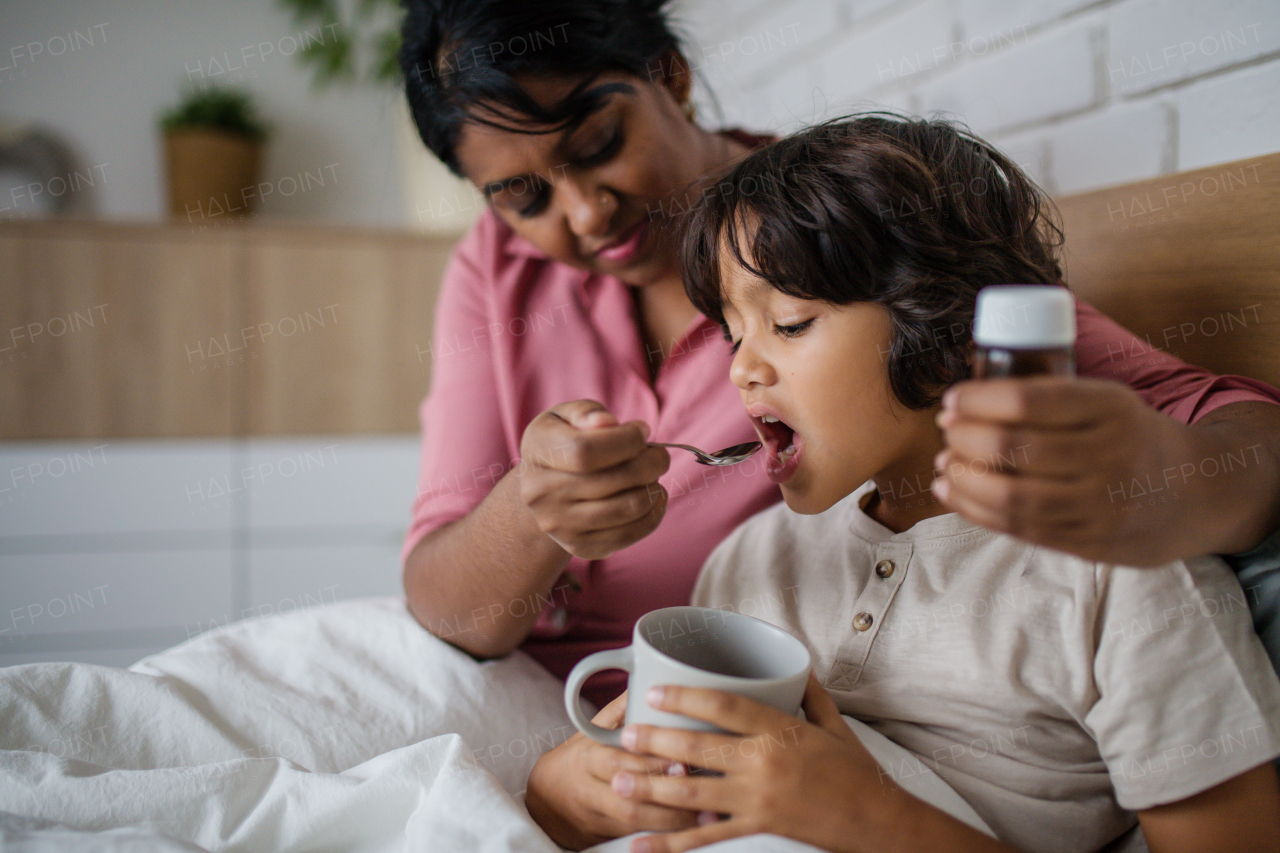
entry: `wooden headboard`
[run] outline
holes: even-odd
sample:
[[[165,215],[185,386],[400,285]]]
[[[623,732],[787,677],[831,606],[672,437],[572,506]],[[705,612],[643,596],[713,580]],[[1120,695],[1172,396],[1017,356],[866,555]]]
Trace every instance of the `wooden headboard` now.
[[[1066,240],[1066,280],[1074,292],[1157,348],[1219,373],[1242,373],[1280,387],[1280,153],[1058,199]]]

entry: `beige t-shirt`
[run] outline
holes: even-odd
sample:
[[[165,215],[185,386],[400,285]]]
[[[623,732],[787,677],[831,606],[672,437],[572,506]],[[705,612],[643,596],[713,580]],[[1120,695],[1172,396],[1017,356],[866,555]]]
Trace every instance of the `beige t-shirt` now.
[[[1244,592],[1223,562],[1209,557],[1144,569],[1095,563],[996,533],[949,514],[925,520],[896,535],[861,511],[875,484],[870,482],[823,514],[805,517],[780,504],[747,520],[710,555],[695,588],[691,603],[740,611],[774,623],[800,637],[812,654],[815,671],[843,713],[859,718],[915,754],[917,761],[881,769],[886,778],[933,770],[963,796],[1005,842],[1030,853],[1097,851],[1131,833],[1123,842],[1141,843],[1133,811],[1189,797],[1280,755],[1280,684],[1252,627]]]

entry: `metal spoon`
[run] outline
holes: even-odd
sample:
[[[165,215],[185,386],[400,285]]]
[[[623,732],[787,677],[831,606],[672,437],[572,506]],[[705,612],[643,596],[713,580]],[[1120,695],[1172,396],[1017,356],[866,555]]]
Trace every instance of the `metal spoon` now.
[[[736,445],[711,453],[704,451],[692,446],[681,444],[649,442],[649,446],[668,447],[680,448],[693,453],[699,463],[711,466],[723,466],[736,464],[745,460],[760,450],[763,445],[759,440]]]

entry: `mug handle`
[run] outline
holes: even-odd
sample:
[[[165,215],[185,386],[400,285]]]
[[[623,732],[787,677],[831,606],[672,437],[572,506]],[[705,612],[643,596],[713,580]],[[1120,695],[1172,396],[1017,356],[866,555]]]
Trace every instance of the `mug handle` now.
[[[594,653],[581,660],[571,671],[567,678],[564,695],[566,709],[572,722],[585,735],[607,746],[621,747],[621,729],[606,729],[591,722],[582,711],[579,699],[582,684],[593,674],[608,669],[621,669],[631,674],[633,666],[632,648],[628,646],[623,648],[606,650]]]

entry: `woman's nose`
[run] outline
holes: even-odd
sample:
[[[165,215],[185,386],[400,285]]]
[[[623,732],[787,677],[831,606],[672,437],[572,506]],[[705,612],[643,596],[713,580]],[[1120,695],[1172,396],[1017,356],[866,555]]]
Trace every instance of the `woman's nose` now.
[[[564,203],[564,212],[570,228],[579,237],[600,237],[609,235],[613,215],[616,210],[616,199],[613,194],[595,185],[566,179],[561,185],[561,192]]]

